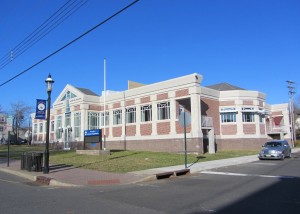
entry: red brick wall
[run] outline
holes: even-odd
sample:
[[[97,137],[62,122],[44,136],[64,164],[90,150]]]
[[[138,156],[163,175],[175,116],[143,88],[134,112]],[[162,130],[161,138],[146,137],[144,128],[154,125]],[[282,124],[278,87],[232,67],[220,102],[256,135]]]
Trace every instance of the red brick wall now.
[[[175,92],[175,96],[178,97],[186,96],[189,95],[189,90],[187,89],[181,89],[183,90],[179,90]]]
[[[147,103],[151,101],[151,99],[149,95],[148,97],[146,97],[140,98],[140,103]]]
[[[226,124],[222,125],[221,124],[221,129],[222,135],[233,135],[237,134],[237,125],[232,124],[224,125]]]
[[[243,100],[243,105],[253,105],[253,101],[251,100]]]
[[[177,122],[176,120],[176,132],[177,134],[182,133],[184,133],[184,127],[181,127],[178,120]],[[191,131],[191,125],[187,126],[186,127],[186,133],[190,133]]]
[[[256,134],[256,125],[254,124],[243,124],[243,131],[245,135],[250,134]]]
[[[113,128],[112,132],[112,136],[115,137],[120,137],[122,134],[122,127],[113,127],[112,130]]]
[[[135,100],[128,100],[130,101],[126,101],[126,106],[131,106],[135,104]]]
[[[220,120],[219,105],[219,101],[217,100],[213,100],[208,98],[202,97],[201,98],[201,114],[204,116],[212,117],[213,119],[213,124],[216,136],[220,134]]]
[[[158,94],[157,96],[157,100],[161,100],[168,99],[168,93],[164,93],[162,94]]]
[[[91,110],[100,111],[101,109],[101,107],[97,105],[89,105],[89,110]]]
[[[54,133],[50,133],[49,141],[50,139],[50,141],[54,140],[55,136],[55,134]]]
[[[157,134],[160,135],[165,135],[170,133],[170,122],[158,122],[157,125]]]
[[[109,128],[105,128],[105,132],[106,138],[109,137],[110,132],[109,134]],[[104,136],[104,130],[102,128],[102,136]]]
[[[152,134],[152,123],[148,124],[141,124],[140,126],[140,130],[141,136],[150,135]]]
[[[217,146],[217,151],[232,150],[255,150],[259,151],[264,142],[268,139],[264,138],[256,138],[258,139],[251,138],[242,138],[244,139],[239,138],[237,139],[217,139],[216,142]]]
[[[275,116],[282,115],[282,111],[278,111],[276,112],[272,112],[272,116]]]
[[[220,101],[220,106],[234,106],[235,104],[235,102],[233,101]]]
[[[266,134],[266,131],[265,124],[260,124],[260,134]]]
[[[136,134],[136,125],[128,125],[130,126],[126,126],[126,136],[135,136]]]
[[[113,108],[120,108],[121,107],[121,103],[119,101],[118,103],[114,103],[113,106]]]
[[[122,141],[111,141],[107,143],[108,150],[109,149],[126,149],[134,151],[145,151],[166,152],[183,153],[184,151],[184,140],[183,138],[181,139],[171,139],[149,140],[126,140],[126,142]],[[187,151],[190,152],[203,153],[203,149],[202,138],[187,138]]]
[[[80,109],[80,105],[76,105],[75,107],[74,105],[74,111],[79,111]]]

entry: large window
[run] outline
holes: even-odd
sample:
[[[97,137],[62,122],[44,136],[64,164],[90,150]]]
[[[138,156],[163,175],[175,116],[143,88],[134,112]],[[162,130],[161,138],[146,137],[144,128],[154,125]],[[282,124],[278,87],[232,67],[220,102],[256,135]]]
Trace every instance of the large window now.
[[[54,121],[49,122],[51,123],[50,126],[50,131],[53,132],[54,132]]]
[[[244,107],[243,109],[242,107],[242,121],[245,122],[254,122],[254,108],[247,107],[249,108]]]
[[[61,139],[62,135],[62,116],[57,116],[56,121],[56,139]]]
[[[39,123],[39,133],[42,133],[43,131],[43,123]]]
[[[152,120],[152,105],[144,105],[146,106],[141,106],[141,122],[153,121]]]
[[[101,115],[101,126],[104,127],[104,118],[105,120],[105,126],[108,126],[109,124],[109,112],[105,112],[105,119],[104,116],[104,112],[102,112]]]
[[[65,127],[71,126],[71,113],[65,113]]]
[[[126,111],[126,123],[135,123],[136,121],[136,108],[134,107],[130,108],[127,108]]]
[[[92,112],[88,112],[88,129],[90,130],[95,129],[99,129],[100,121],[99,122],[100,117],[100,113]]]
[[[34,124],[33,131],[34,134],[37,134],[38,132],[38,124]]]
[[[158,120],[163,120],[170,119],[170,102],[162,102],[164,103],[159,103],[157,104],[157,108]]]
[[[74,136],[75,138],[79,138],[81,135],[81,113],[79,112],[75,112],[74,115]]]
[[[115,125],[122,124],[122,110],[117,110],[113,111],[113,124]]]
[[[231,123],[236,122],[236,115],[237,113],[235,108],[233,107],[225,107],[227,108],[222,108],[220,109],[221,119],[221,123]]]

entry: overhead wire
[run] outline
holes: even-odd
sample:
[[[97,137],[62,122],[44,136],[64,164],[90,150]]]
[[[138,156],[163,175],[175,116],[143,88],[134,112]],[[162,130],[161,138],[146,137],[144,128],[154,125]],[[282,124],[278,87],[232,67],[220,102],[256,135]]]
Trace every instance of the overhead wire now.
[[[107,18],[96,25],[82,34],[71,41],[55,51],[50,54],[39,61],[23,71],[16,75],[4,82],[0,84],[0,88],[23,74],[40,64],[56,54],[66,48],[80,39],[96,29],[110,20],[121,13],[135,4],[141,0],[136,0],[134,1]]]
[[[30,34],[17,45],[13,48],[0,59],[0,70],[10,63],[25,52],[48,34],[57,27],[63,22],[70,16],[73,14],[85,4],[88,0],[79,1],[75,0],[69,0],[45,21]]]

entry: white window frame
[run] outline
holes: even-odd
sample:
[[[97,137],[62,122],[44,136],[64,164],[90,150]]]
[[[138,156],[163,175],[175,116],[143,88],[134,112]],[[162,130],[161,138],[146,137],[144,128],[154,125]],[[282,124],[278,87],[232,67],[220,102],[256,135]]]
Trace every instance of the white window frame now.
[[[81,136],[81,112],[75,112],[74,115],[74,137],[76,138],[80,138]]]
[[[236,123],[236,116],[237,112],[235,107],[225,107],[220,109],[220,115],[221,123]]]
[[[131,108],[126,108],[126,123],[136,123],[136,107],[129,107]]]
[[[253,107],[242,107],[242,122],[247,123],[251,123],[255,122],[254,112],[255,114],[255,112]]]
[[[105,126],[108,126],[109,124],[109,113],[107,110],[105,113]],[[101,112],[101,127],[104,127],[104,112]]]
[[[39,133],[43,133],[44,125],[42,121],[40,124],[39,122]]]
[[[56,117],[56,139],[61,139],[62,137],[62,116],[60,115]]]
[[[117,125],[122,124],[122,110],[120,109],[116,110],[114,110],[113,113],[113,125]]]
[[[168,101],[166,102],[162,102],[157,104],[157,119],[160,120],[165,120],[170,119],[170,102]]]
[[[38,133],[38,124],[34,124],[33,127],[33,133],[36,134]]]
[[[141,122],[148,122],[152,121],[152,105],[151,104],[147,105],[141,106]]]
[[[99,129],[100,125],[100,113],[98,112],[88,112],[88,130]]]
[[[50,128],[51,126],[50,131],[53,132],[54,132],[54,121],[50,121]]]

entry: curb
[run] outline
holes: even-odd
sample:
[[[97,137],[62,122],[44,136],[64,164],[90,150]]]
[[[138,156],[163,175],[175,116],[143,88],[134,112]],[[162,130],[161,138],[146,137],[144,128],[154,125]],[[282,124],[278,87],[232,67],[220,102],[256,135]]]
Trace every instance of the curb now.
[[[0,167],[0,171],[14,175],[20,177],[27,179],[31,181],[37,182],[42,184],[50,186],[65,187],[79,187],[82,185],[78,185],[61,182],[51,178],[45,176],[41,176],[31,175],[14,170],[4,168]]]
[[[13,170],[2,168],[0,166],[0,171],[15,175],[21,177],[25,178],[32,181],[36,181],[36,176],[30,175],[23,173]]]

